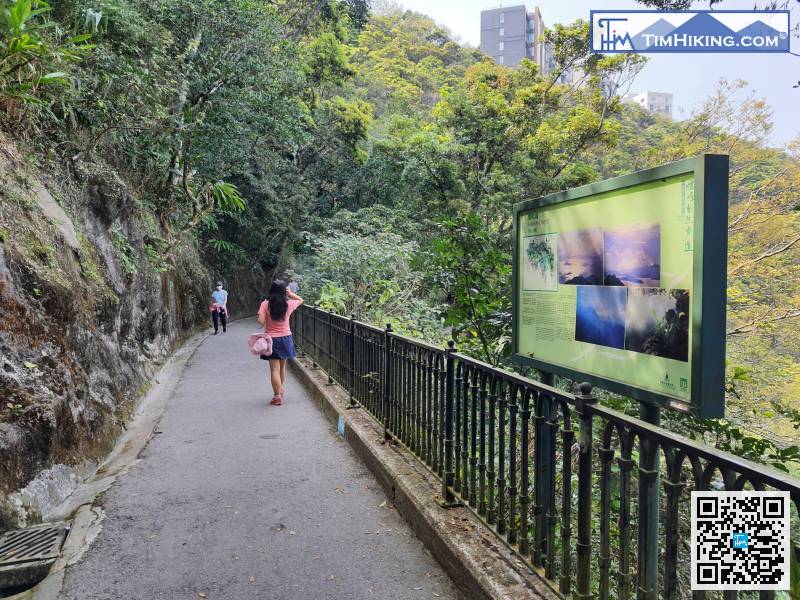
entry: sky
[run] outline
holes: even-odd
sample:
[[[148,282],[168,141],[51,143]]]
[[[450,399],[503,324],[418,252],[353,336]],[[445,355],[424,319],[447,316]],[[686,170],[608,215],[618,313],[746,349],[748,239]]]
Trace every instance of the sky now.
[[[629,272],[640,267],[660,264],[660,230],[659,225],[650,225],[648,226],[628,226],[604,231],[604,255],[605,271],[617,274]]]
[[[650,60],[634,82],[631,91],[651,91],[670,92],[674,94],[674,118],[681,119],[689,117],[714,90],[719,78],[731,80],[743,79],[749,84],[743,95],[752,90],[757,97],[765,99],[774,111],[774,128],[769,140],[772,145],[781,146],[800,136],[800,88],[792,88],[800,79],[800,57],[788,54],[649,54]],[[496,0],[397,0],[405,8],[428,15],[447,28],[463,42],[478,47],[480,38],[480,10],[501,6]],[[513,6],[525,3],[530,11],[538,4],[547,27],[557,23],[569,23],[580,18],[588,21],[590,9],[640,9],[647,8],[633,0],[537,0],[504,2],[503,6]],[[725,0],[719,7],[729,10],[751,10],[755,0]],[[800,9],[794,9],[790,23],[795,27],[800,21]],[[800,40],[794,38],[792,42],[792,50],[800,53]],[[697,3],[694,8],[703,9],[708,5]]]

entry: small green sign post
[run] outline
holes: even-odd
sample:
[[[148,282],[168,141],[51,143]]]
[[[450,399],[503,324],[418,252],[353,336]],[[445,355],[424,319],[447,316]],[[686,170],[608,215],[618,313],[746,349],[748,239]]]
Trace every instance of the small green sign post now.
[[[708,154],[516,204],[514,209],[513,354],[517,362],[579,380],[640,400],[650,406],[671,408],[708,418],[724,416],[725,323],[728,184],[728,156]]]

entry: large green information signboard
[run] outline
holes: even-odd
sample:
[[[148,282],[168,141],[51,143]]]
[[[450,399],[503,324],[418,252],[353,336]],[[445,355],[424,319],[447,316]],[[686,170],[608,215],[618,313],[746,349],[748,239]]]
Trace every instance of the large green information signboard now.
[[[724,415],[724,375],[728,176],[728,156],[705,155],[515,205],[514,302],[514,354],[517,361],[548,371],[590,382],[640,400],[695,413],[705,418]]]

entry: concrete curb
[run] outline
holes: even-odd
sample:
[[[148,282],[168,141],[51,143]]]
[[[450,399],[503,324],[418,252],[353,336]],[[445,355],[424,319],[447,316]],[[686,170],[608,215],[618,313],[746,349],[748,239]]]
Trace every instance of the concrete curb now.
[[[416,534],[453,580],[466,598],[496,600],[557,599],[561,597],[549,584],[499,540],[496,536],[470,509],[463,507],[445,509],[438,505],[441,484],[429,470],[408,451],[393,444],[382,444],[382,431],[378,423],[363,409],[347,410],[348,396],[340,387],[327,384],[327,375],[319,370],[311,369],[309,360],[300,359],[290,362],[292,370],[327,417],[336,424],[341,416],[344,420],[346,441],[385,489],[399,513],[410,525]]]

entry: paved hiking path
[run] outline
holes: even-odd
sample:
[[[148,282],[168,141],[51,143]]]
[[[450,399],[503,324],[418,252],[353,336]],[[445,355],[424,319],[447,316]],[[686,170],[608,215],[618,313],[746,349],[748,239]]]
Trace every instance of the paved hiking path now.
[[[269,407],[265,363],[248,354],[246,336],[258,328],[252,320],[231,323],[226,334],[212,335],[201,343],[185,369],[153,437],[141,455],[141,459],[99,501],[106,513],[99,535],[81,561],[67,570],[61,598],[72,600],[173,600],[205,598],[212,600],[333,600],[458,598],[449,579],[388,502],[378,484],[312,402],[296,379],[288,374],[285,405]]]

